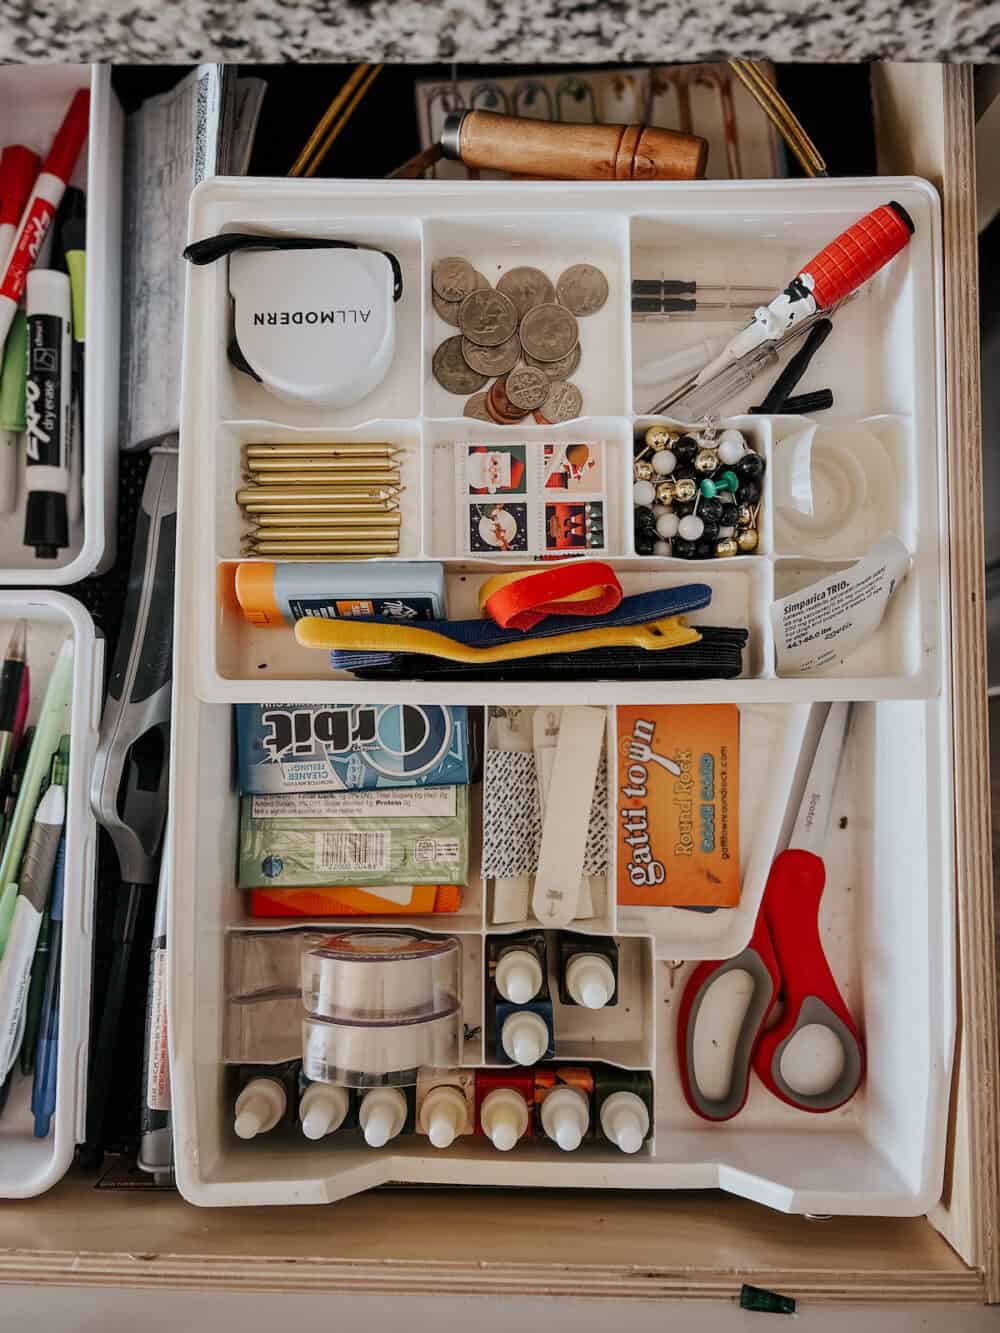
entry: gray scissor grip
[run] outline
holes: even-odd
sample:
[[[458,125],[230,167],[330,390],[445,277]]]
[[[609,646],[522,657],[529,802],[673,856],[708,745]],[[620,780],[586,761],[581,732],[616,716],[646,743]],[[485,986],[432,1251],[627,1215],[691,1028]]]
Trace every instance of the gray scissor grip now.
[[[749,947],[740,954],[722,964],[707,977],[694,998],[688,1016],[685,1036],[686,1058],[690,1095],[700,1114],[708,1120],[721,1121],[729,1119],[739,1111],[746,1098],[751,1060],[756,1042],[773,997],[774,984],[771,974],[756,949]],[[701,1006],[710,989],[725,974],[737,971],[748,973],[754,982],[751,998],[742,1022],[735,1046],[728,1087],[722,1098],[714,1099],[707,1096],[697,1083],[694,1040]]]

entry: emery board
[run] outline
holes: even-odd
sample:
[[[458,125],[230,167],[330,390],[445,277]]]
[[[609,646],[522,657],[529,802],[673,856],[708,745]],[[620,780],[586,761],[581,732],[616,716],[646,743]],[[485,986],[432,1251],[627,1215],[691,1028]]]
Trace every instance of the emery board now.
[[[555,928],[567,925],[576,915],[583,869],[594,787],[605,734],[605,712],[599,709],[579,705],[563,709],[546,804],[541,846],[532,902],[534,914],[543,926]]]

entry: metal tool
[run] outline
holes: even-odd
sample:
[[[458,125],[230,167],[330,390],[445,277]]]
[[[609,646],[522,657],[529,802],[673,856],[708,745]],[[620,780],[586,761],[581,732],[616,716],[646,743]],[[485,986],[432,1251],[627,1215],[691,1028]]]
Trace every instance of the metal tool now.
[[[90,1071],[86,1142],[81,1155],[85,1165],[97,1166],[102,1158],[105,1123],[137,918],[144,893],[157,882],[158,863],[167,813],[177,491],[177,443],[151,450],[151,459],[137,521],[121,633],[111,671],[91,783],[91,801],[96,817],[110,835],[120,864],[121,886],[113,927],[114,955]]]
[[[819,909],[825,882],[824,849],[838,773],[849,725],[850,704],[830,704],[788,847],[773,862],[753,934],[747,948],[733,959],[699,963],[688,982],[679,1008],[677,1041],[681,1082],[688,1105],[702,1118],[721,1123],[740,1112],[748,1097],[751,1066],[774,1096],[795,1108],[816,1113],[835,1110],[855,1094],[865,1074],[865,1052],[862,1037],[841,995],[826,958],[819,932]],[[716,1099],[707,1095],[698,1084],[695,1060],[695,1037],[700,1009],[711,987],[725,974],[743,971],[752,979],[752,991],[736,1042],[728,1090]],[[782,1073],[782,1058],[795,1035],[811,1025],[826,1028],[840,1044],[843,1055],[841,1070],[827,1088],[812,1093],[795,1089]],[[780,1019],[770,1027],[766,1025],[780,999],[784,1007]]]

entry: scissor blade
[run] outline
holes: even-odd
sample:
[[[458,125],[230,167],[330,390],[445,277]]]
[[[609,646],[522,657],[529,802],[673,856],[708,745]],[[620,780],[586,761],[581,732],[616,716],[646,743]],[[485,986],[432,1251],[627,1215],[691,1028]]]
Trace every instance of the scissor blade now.
[[[804,793],[790,838],[789,847],[807,850],[821,857],[824,849],[832,802],[846,737],[851,705],[844,702],[831,703],[818,743]]]

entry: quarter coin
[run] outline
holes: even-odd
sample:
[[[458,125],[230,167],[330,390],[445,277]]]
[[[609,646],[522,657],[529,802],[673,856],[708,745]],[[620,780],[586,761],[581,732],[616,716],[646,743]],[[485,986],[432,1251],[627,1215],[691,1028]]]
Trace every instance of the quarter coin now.
[[[459,313],[459,326],[466,337],[481,346],[494,347],[507,341],[516,333],[518,325],[517,311],[512,302],[501,293],[492,289],[474,291],[464,298]]]
[[[582,410],[583,398],[581,391],[575,384],[563,381],[558,381],[550,384],[547,395],[540,409],[542,415],[549,424],[564,422],[579,416]]]
[[[490,377],[501,376],[514,368],[521,356],[521,348],[519,338],[515,335],[495,347],[480,346],[466,337],[462,342],[462,353],[468,365],[473,369]]]
[[[546,399],[551,387],[547,378],[543,372],[533,367],[523,366],[509,373],[505,386],[506,396],[515,409],[520,409],[527,412],[540,408]]]
[[[552,362],[543,362],[525,353],[524,358],[526,364],[541,370],[547,377],[551,381],[568,379],[576,370],[580,364],[581,350],[578,343],[566,356]]]
[[[432,289],[444,301],[460,301],[476,289],[476,270],[465,258],[453,256],[437,260],[432,267]]]
[[[432,366],[434,377],[449,393],[467,395],[481,389],[487,383],[488,377],[472,369],[466,362],[462,354],[462,336],[456,335],[446,339],[438,346],[433,355]]]
[[[582,263],[572,266],[563,272],[555,285],[559,302],[576,316],[587,316],[601,309],[608,299],[609,287],[604,273],[594,265]]]
[[[509,298],[515,305],[519,319],[538,305],[556,303],[555,287],[545,273],[534,267],[522,266],[507,270],[496,283],[496,289]]]
[[[567,356],[578,343],[579,330],[576,319],[569,310],[558,304],[547,304],[536,307],[527,313],[521,323],[520,330],[521,343],[527,355],[541,362],[553,362]]]

